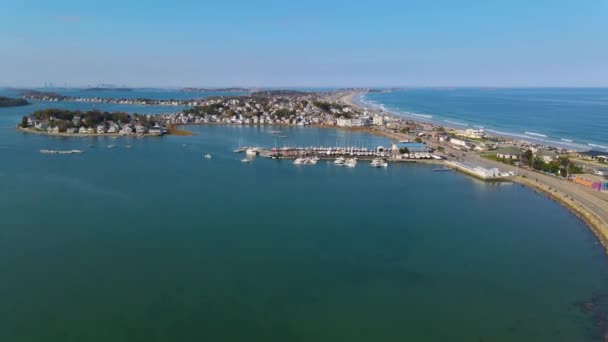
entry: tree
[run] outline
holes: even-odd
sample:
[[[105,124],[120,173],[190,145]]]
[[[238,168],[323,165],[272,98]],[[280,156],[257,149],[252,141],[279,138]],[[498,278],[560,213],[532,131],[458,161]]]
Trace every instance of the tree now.
[[[410,132],[410,128],[408,127],[404,127],[401,129],[401,133],[406,134],[408,134]]]
[[[20,127],[25,128],[28,126],[28,118],[27,116],[23,116],[22,119],[20,126]]]
[[[416,137],[415,140],[415,142],[420,143],[422,142],[422,139],[420,137]]]
[[[533,154],[531,150],[529,149],[525,151],[523,155],[524,159],[528,162],[528,166],[532,167],[533,165]]]
[[[400,148],[399,151],[401,154],[409,154],[409,149],[404,147],[402,148]]]

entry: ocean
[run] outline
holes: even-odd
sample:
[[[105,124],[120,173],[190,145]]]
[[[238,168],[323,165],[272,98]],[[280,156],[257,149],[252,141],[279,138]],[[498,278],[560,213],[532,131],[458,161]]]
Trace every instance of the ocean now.
[[[553,144],[569,148],[583,150],[595,149],[608,151],[608,88],[553,88],[485,89],[463,88],[427,88],[398,90],[387,92],[365,94],[359,99],[362,105],[380,108],[418,120],[434,122],[440,125],[462,129],[473,128],[482,128],[491,133],[546,144]]]
[[[64,138],[22,133],[14,129],[22,115],[51,104],[37,103],[28,107],[0,108],[0,280],[0,341],[375,341],[600,341],[605,328],[596,326],[596,318],[608,312],[607,304],[599,299],[608,297],[608,257],[585,225],[569,211],[544,196],[519,185],[485,183],[455,172],[433,172],[433,166],[399,163],[384,169],[371,168],[363,162],[351,170],[321,161],[315,166],[294,166],[291,162],[258,158],[246,164],[232,151],[239,143],[258,146],[346,144],[371,147],[389,144],[385,138],[352,131],[299,127],[187,126],[197,136]],[[156,113],[168,111],[167,107],[99,104],[93,108]],[[42,155],[39,149],[80,149],[87,152],[76,155]],[[93,104],[62,102],[51,106],[85,109]],[[580,309],[581,303],[596,302],[591,313]],[[277,140],[271,130],[281,130],[290,138]]]

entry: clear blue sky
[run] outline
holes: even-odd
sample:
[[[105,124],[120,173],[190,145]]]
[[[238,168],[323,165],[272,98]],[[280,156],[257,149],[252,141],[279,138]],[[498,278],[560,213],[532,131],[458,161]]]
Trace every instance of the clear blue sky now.
[[[0,85],[31,86],[48,81],[60,85],[125,84],[131,86],[424,86],[608,86],[608,0],[516,0],[334,1],[328,0],[286,1],[130,1],[126,0],[76,1],[7,0],[2,3],[0,14]]]

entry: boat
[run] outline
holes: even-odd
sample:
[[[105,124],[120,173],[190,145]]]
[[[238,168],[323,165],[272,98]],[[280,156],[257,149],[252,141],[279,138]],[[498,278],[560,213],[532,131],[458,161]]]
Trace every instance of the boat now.
[[[295,165],[303,165],[308,163],[308,159],[306,158],[296,158],[293,163]]]
[[[45,154],[76,154],[83,153],[83,151],[79,150],[67,150],[63,151],[59,150],[40,150],[40,153]]]
[[[344,165],[345,163],[345,159],[342,157],[338,157],[338,158],[334,160],[334,164],[339,165]]]
[[[453,169],[447,168],[437,168],[433,169],[433,171],[450,171]]]
[[[206,159],[210,159],[213,157],[209,154],[205,154],[204,157]]]
[[[118,146],[114,145],[108,145],[107,148],[112,149],[112,148],[116,148]]]
[[[256,156],[258,154],[258,150],[255,148],[249,148],[246,150],[246,154],[249,156]]]
[[[371,165],[373,167],[387,167],[388,165],[388,163],[382,159],[377,158],[372,160]]]
[[[317,164],[317,163],[320,159],[319,157],[315,156],[312,158],[310,158],[308,162],[313,165]]]
[[[127,145],[127,146],[124,147],[127,148],[129,149],[133,147],[131,145]]]
[[[348,158],[344,164],[345,166],[350,167],[355,167],[357,163],[357,159],[355,158],[350,158],[349,160]]]
[[[247,163],[252,161],[252,159],[244,158],[240,160],[242,161],[240,162]]]

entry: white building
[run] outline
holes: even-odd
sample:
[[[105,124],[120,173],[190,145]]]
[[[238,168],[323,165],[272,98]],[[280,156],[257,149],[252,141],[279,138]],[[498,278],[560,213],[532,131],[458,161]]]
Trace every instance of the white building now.
[[[383,126],[385,122],[384,119],[384,117],[380,115],[375,115],[373,118],[373,124],[379,126]]]
[[[450,142],[451,144],[457,146],[464,147],[468,149],[472,148],[471,144],[463,140],[452,138],[451,137]]]
[[[483,129],[466,129],[465,133],[464,131],[464,136],[475,139],[480,139],[485,137],[485,131],[484,133]]]

